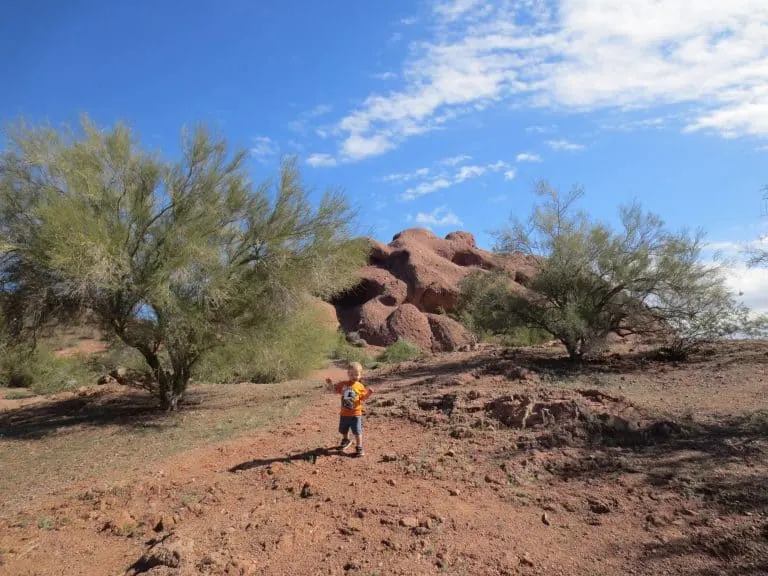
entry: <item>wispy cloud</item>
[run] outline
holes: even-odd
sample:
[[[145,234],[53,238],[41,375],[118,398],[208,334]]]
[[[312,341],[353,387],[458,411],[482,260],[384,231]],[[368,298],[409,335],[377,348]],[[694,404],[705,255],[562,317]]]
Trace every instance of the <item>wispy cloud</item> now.
[[[582,151],[587,147],[581,144],[574,143],[564,139],[558,140],[548,140],[547,144],[552,150],[561,151]]]
[[[415,24],[418,22],[418,18],[414,17],[408,17],[400,20],[399,24],[406,26],[410,26]]]
[[[519,153],[516,157],[517,162],[528,163],[537,163],[542,162],[542,158],[538,154],[530,153]]]
[[[310,122],[315,119],[326,115],[333,111],[333,106],[326,104],[320,104],[302,114],[301,114],[299,118],[290,122],[289,127],[291,130],[299,133],[304,133],[307,131],[307,127]]]
[[[456,214],[451,211],[445,206],[441,206],[428,213],[418,212],[415,218],[415,221],[420,224],[439,227],[446,226],[461,226],[463,224]]]
[[[509,181],[514,180],[516,176],[516,169],[512,168],[504,172],[504,180]]]
[[[379,73],[372,74],[372,78],[384,81],[393,79],[397,78],[397,74],[394,73],[394,72],[388,71],[387,72]]]
[[[430,172],[429,168],[421,168],[411,172],[403,173],[396,173],[390,174],[381,179],[384,182],[407,182],[416,179],[422,179],[427,177]]]
[[[328,154],[322,153],[316,153],[309,156],[307,160],[307,164],[313,167],[333,167],[337,165],[337,160],[332,156]]]
[[[530,126],[526,128],[526,132],[529,133],[545,134],[550,133],[557,131],[557,125],[553,124],[552,125],[546,126],[536,125]]]
[[[491,106],[515,106],[583,112],[598,110],[625,111],[674,105],[685,110],[683,128],[690,132],[709,130],[725,136],[768,135],[768,3],[761,0],[733,0],[708,3],[705,9],[689,0],[607,2],[603,0],[561,0],[488,3],[483,0],[437,0],[432,2],[432,37],[414,46],[402,64],[403,88],[382,94],[375,91],[338,123],[340,153],[353,161],[391,151],[405,140],[440,127],[460,115]]]
[[[252,157],[265,161],[270,157],[275,155],[279,152],[279,147],[277,143],[267,136],[258,136],[253,138],[253,144],[249,151]]]
[[[442,173],[437,174],[422,182],[405,190],[399,197],[402,200],[409,201],[434,192],[443,189],[477,178],[489,172],[509,171],[510,167],[506,162],[500,161],[483,165],[468,165],[462,166],[455,170],[452,174]]]
[[[505,195],[500,195],[489,198],[489,202],[494,203],[502,203],[508,200],[508,197]]]
[[[662,116],[651,117],[633,120],[624,120],[614,123],[605,123],[600,126],[601,129],[625,132],[629,132],[638,130],[659,129],[664,128],[668,123],[669,118]]]
[[[472,159],[472,157],[468,155],[458,155],[456,156],[448,157],[441,160],[439,163],[446,166],[455,166],[464,162],[468,161]]]

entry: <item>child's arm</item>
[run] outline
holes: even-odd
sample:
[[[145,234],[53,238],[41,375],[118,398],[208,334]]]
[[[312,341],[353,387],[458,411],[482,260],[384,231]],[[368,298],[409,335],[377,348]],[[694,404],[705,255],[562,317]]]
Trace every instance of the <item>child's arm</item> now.
[[[326,382],[326,391],[333,393],[341,394],[344,385],[343,381],[335,384],[330,378],[327,378],[325,382]]]
[[[370,388],[366,388],[364,393],[363,394],[363,400],[367,400],[374,392],[374,390]]]

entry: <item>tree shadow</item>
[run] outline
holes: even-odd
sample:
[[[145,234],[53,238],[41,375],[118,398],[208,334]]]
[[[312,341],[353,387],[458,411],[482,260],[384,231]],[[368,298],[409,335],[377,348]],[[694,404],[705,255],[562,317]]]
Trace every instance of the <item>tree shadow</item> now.
[[[159,410],[157,400],[149,394],[137,390],[116,396],[105,398],[100,394],[39,403],[4,411],[0,415],[0,438],[17,440],[40,439],[65,429],[78,426],[89,426],[96,427],[109,425],[130,426],[146,426],[166,413]]]
[[[272,458],[254,459],[241,463],[229,469],[229,472],[234,473],[245,471],[257,468],[265,468],[277,463],[291,463],[297,461],[306,461],[314,464],[316,460],[322,457],[336,456],[347,457],[354,457],[354,454],[350,454],[343,451],[338,447],[320,447],[297,454]]]
[[[665,543],[657,543],[645,546],[641,554],[643,562],[653,565],[692,556],[708,559],[716,564],[700,568],[691,568],[682,573],[692,576],[755,576],[768,574],[768,522],[730,529],[718,530],[705,534],[696,534],[686,537],[677,538]],[[656,570],[652,573],[662,573],[662,570]]]

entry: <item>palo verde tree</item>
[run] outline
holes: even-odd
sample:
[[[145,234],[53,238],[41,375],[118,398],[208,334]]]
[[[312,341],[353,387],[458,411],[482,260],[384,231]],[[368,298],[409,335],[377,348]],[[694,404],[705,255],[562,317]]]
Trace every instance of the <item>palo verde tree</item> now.
[[[580,359],[602,343],[611,332],[623,334],[637,333],[665,337],[675,353],[681,354],[695,342],[738,332],[747,318],[747,309],[736,302],[727,288],[722,267],[701,260],[702,234],[671,233],[659,218],[634,205],[621,209],[619,231],[593,220],[574,206],[583,194],[578,188],[563,196],[545,182],[536,185],[536,193],[543,199],[526,222],[514,220],[509,227],[497,233],[497,250],[502,253],[521,253],[536,257],[539,271],[526,283],[525,292],[505,290],[499,275],[468,279],[464,286],[467,297],[460,301],[476,323],[485,321],[491,329],[523,325],[547,331],[563,343],[572,359]]]
[[[140,150],[126,126],[102,131],[85,119],[79,132],[19,126],[9,131],[9,146],[0,158],[0,276],[4,309],[17,335],[32,332],[46,322],[67,320],[88,310],[107,330],[141,353],[151,374],[152,388],[164,409],[175,410],[182,399],[193,367],[204,355],[231,338],[277,324],[310,295],[327,297],[349,286],[365,256],[365,247],[349,235],[353,215],[342,194],[329,192],[313,205],[293,159],[283,162],[276,182],[253,187],[245,172],[246,153],[231,153],[223,140],[211,136],[201,128],[183,136],[181,160],[172,163]]]

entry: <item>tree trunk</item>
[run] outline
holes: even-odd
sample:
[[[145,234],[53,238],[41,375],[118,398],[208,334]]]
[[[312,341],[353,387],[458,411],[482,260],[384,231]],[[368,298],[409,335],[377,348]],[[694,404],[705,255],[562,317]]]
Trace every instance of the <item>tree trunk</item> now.
[[[187,367],[183,366],[178,370],[171,372],[162,368],[162,366],[156,353],[146,348],[140,349],[150,367],[157,386],[156,392],[159,400],[161,409],[167,411],[176,411],[183,399],[190,377],[190,371]]]
[[[184,370],[181,374],[171,373],[161,370],[162,375],[158,384],[158,394],[160,401],[161,409],[168,411],[176,411],[181,403],[188,384],[189,377]]]

